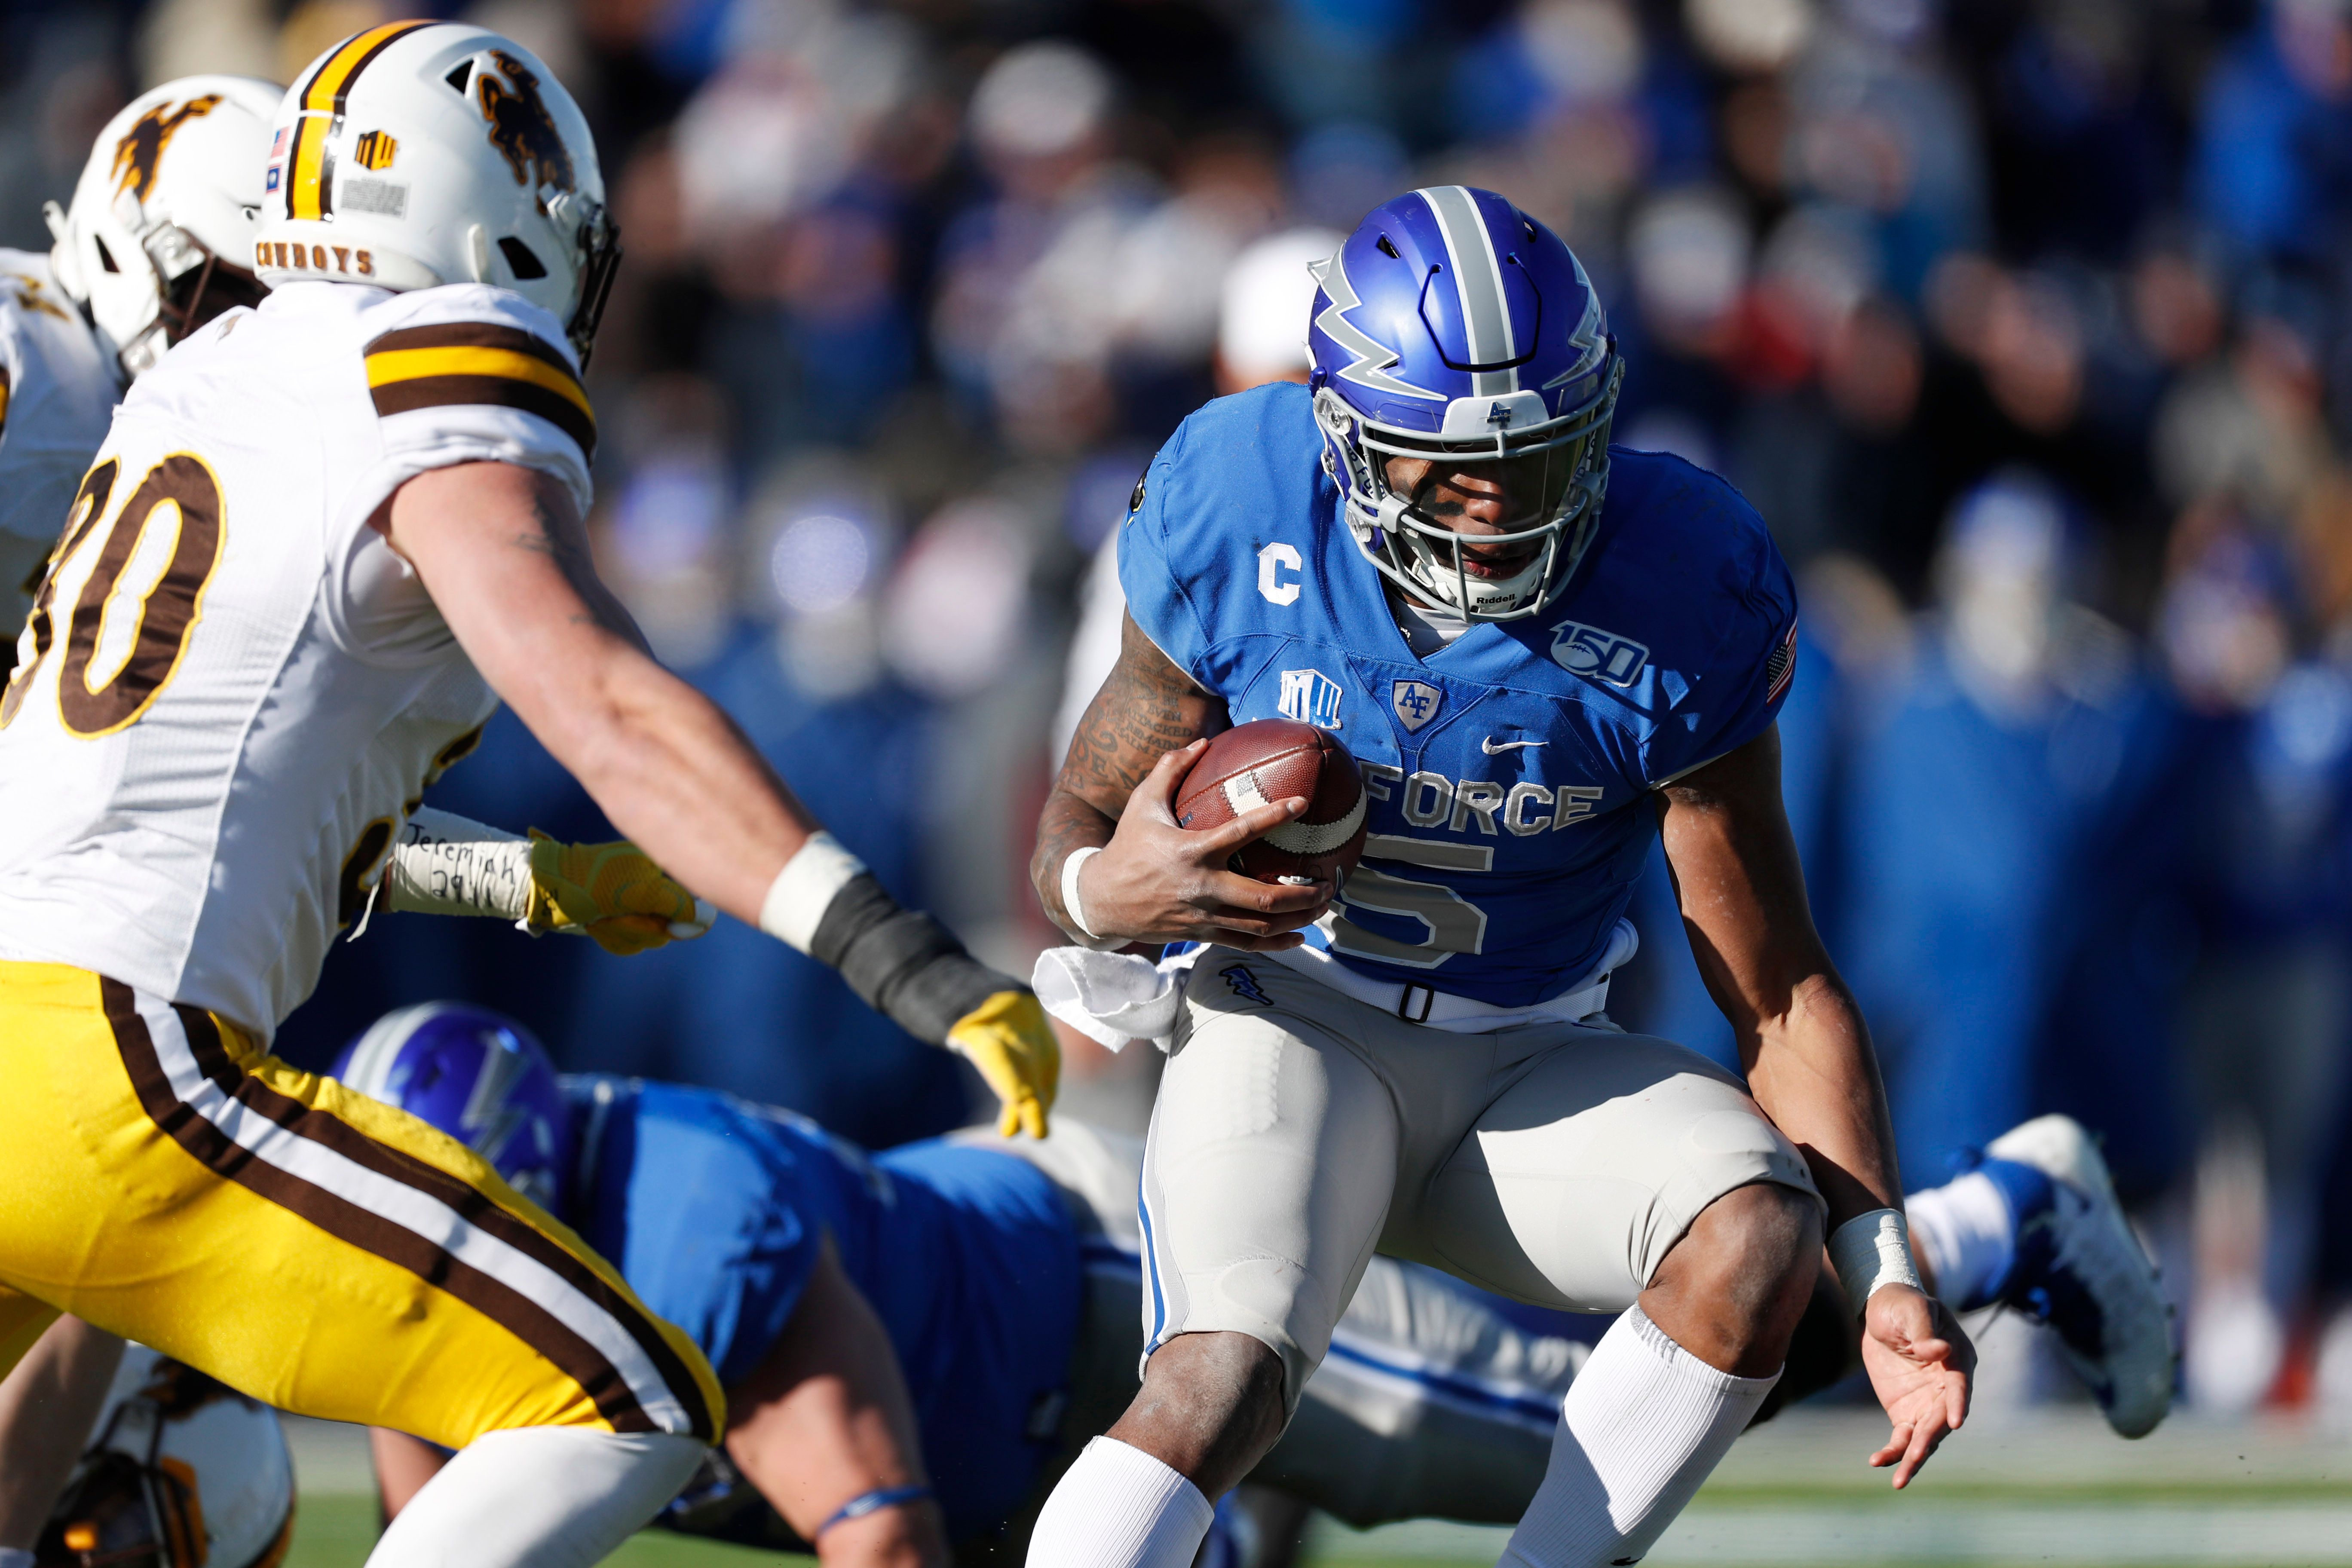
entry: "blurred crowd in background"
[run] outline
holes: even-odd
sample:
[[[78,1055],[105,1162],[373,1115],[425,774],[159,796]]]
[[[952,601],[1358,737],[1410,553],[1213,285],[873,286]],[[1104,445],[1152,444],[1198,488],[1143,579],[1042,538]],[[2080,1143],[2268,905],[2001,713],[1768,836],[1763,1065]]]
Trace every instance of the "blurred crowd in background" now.
[[[2180,1296],[2191,1406],[2226,1415],[2276,1403],[2352,1418],[2352,0],[483,0],[464,14],[533,47],[586,109],[628,255],[595,353],[599,561],[662,655],[723,702],[848,847],[1009,970],[1052,941],[1024,875],[1085,586],[1150,453],[1206,397],[1300,371],[1305,261],[1390,195],[1439,181],[1492,187],[1559,231],[1600,286],[1629,364],[1615,438],[1723,472],[1759,507],[1801,575],[1805,643],[1784,731],[1788,795],[1822,927],[1876,1030],[1909,1181],[1939,1183],[2012,1122],[2063,1109],[2097,1131]],[[342,948],[280,1048],[313,1067],[385,1005],[457,994],[520,1014],[569,1066],[685,1078],[797,1107],[870,1143],[927,1135],[967,1120],[973,1086],[858,1005],[830,973],[741,926],[632,961],[470,923],[383,918]],[[328,43],[413,7],[390,0],[0,0],[0,244],[46,249],[39,202],[66,195],[97,127],[137,88],[200,68],[286,79]],[[434,803],[487,821],[590,839],[611,830],[521,727],[505,717]],[[1612,1015],[1729,1058],[1729,1033],[1699,988],[1658,866],[1635,907],[1645,951],[1618,976]],[[1067,1105],[1134,1128],[1148,1111],[1154,1053],[1073,1050]]]

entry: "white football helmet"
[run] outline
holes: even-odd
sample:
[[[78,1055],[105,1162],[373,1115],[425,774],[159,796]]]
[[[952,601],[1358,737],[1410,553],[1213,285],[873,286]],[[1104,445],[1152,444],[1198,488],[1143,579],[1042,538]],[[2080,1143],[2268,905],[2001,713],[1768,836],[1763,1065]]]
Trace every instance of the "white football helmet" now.
[[[302,72],[278,109],[264,180],[269,194],[255,250],[257,276],[271,288],[296,280],[358,281],[402,291],[470,280],[511,289],[561,319],[584,363],[619,255],[593,140],[573,100],[536,56],[501,36],[462,22],[398,21],[373,27],[329,49]]]
[[[183,78],[143,93],[113,117],[99,136],[66,210],[48,203],[44,209],[55,241],[51,261],[59,284],[83,309],[128,380],[152,366],[178,339],[228,307],[257,302],[262,289],[246,268],[263,199],[263,162],[281,89],[276,84],[241,76],[201,75]]]
[[[130,1345],[84,1454],[34,1549],[37,1568],[87,1568],[102,1563],[129,1568],[278,1568],[290,1546],[295,1500],[290,1458],[277,1415],[268,1407],[144,1346]]]

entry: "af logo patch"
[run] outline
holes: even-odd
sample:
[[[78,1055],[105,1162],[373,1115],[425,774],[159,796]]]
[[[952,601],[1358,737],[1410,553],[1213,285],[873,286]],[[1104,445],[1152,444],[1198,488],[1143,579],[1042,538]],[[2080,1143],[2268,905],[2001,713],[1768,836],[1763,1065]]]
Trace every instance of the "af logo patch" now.
[[[381,171],[393,165],[397,151],[397,141],[381,130],[363,132],[357,140],[354,146],[354,160],[363,167],[373,171]]]
[[[1221,977],[1225,978],[1234,993],[1246,1000],[1263,1005],[1271,1005],[1271,999],[1264,991],[1253,972],[1244,965],[1236,963],[1220,971]]]
[[[145,112],[117,143],[111,172],[117,180],[117,195],[127,192],[142,204],[153,187],[163,153],[179,128],[189,121],[208,114],[223,100],[218,93],[196,97],[176,110],[160,104]]]
[[[1339,729],[1343,690],[1339,684],[1318,669],[1281,670],[1278,709],[1286,718],[1330,731]]]
[[[1401,679],[1394,682],[1392,692],[1392,707],[1398,719],[1409,732],[1416,732],[1433,720],[1442,706],[1444,691],[1424,681]]]
[[[490,57],[509,81],[488,70],[476,73],[476,91],[493,146],[505,157],[520,185],[568,192],[577,189],[572,160],[538,90],[539,78],[516,58],[503,50],[493,50]]]

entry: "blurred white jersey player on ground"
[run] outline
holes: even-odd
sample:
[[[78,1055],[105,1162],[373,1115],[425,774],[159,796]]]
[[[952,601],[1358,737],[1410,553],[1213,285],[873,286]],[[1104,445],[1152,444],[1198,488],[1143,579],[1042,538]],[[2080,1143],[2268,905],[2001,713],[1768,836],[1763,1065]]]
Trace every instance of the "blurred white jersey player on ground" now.
[[[68,210],[49,203],[46,213],[57,243],[47,257],[0,248],[0,632],[13,641],[29,606],[32,586],[124,388],[176,342],[228,309],[257,302],[262,289],[248,267],[263,195],[263,159],[282,89],[254,79],[208,74],[181,79],[143,92],[108,121],[93,146]]]
[[[806,815],[719,710],[657,665],[590,565],[583,525],[595,422],[579,375],[618,253],[585,121],[539,60],[481,27],[419,20],[374,26],[320,56],[282,100],[268,144],[255,271],[275,292],[185,338],[132,391],[70,503],[0,715],[0,1060],[13,1086],[0,1117],[17,1177],[0,1196],[0,1370],[62,1310],[168,1354],[284,1409],[393,1426],[463,1451],[377,1545],[377,1564],[593,1563],[667,1500],[723,1426],[724,1398],[692,1341],[649,1313],[612,1268],[445,1133],[266,1056],[270,1033],[313,986],[327,941],[365,912],[426,781],[462,752],[501,696],[646,849],[719,906],[838,967],[858,993],[916,1034],[964,1053],[1007,1103],[1006,1122],[1042,1135],[1057,1059],[1034,996],[976,963],[929,917],[903,910]],[[574,868],[592,894],[608,869],[593,856]]]

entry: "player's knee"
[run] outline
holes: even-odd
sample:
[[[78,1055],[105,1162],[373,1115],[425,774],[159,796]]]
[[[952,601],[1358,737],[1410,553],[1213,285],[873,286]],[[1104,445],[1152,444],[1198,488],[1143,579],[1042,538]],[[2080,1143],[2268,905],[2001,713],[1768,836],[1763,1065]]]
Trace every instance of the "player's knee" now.
[[[1284,1363],[1278,1353],[1251,1335],[1228,1331],[1181,1333],[1151,1353],[1140,1392],[1109,1436],[1151,1454],[1192,1480],[1213,1499],[1240,1480],[1280,1436],[1286,1422]]]
[[[1709,1212],[1720,1212],[1724,1262],[1734,1297],[1779,1322],[1785,1333],[1800,1316],[1818,1278],[1823,1237],[1821,1205],[1811,1194],[1767,1181],[1738,1187],[1717,1200]]]
[[[1675,1294],[1711,1303],[1719,1331],[1749,1360],[1748,1352],[1768,1356],[1776,1366],[1817,1279],[1822,1236],[1820,1202],[1810,1193],[1767,1181],[1735,1188],[1709,1204],[1668,1257],[1654,1283]]]

